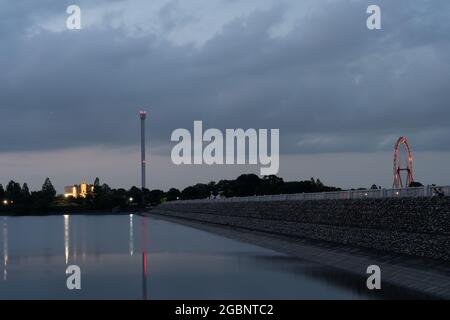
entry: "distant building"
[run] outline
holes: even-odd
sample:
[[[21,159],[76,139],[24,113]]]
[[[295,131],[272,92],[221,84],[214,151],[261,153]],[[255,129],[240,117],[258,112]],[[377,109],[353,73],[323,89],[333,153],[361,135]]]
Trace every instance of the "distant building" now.
[[[94,193],[94,185],[88,184],[84,181],[79,185],[75,185],[69,186],[64,187],[64,195],[67,199],[69,197],[80,198],[86,198],[88,194],[90,194]]]

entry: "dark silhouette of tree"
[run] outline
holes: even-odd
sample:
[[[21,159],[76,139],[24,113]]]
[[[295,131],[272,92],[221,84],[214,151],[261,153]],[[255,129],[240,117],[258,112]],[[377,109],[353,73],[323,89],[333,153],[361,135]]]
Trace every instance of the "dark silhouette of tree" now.
[[[336,191],[341,189],[327,186],[318,179],[311,178],[310,180],[285,182],[282,178],[272,175],[261,178],[254,174],[242,174],[234,180],[222,180],[217,183],[213,181],[206,184],[199,183],[188,187],[181,191],[172,187],[169,191],[141,189],[134,186],[127,190],[121,188],[113,189],[106,184],[100,185],[100,179],[96,178],[94,184],[94,194],[89,194],[84,198],[65,198],[61,196],[56,198],[56,191],[49,178],[46,178],[41,190],[31,192],[25,182],[23,186],[11,180],[6,187],[6,191],[0,184],[0,200],[7,199],[14,202],[10,205],[1,207],[1,210],[11,210],[23,214],[27,212],[45,212],[49,210],[59,210],[71,208],[75,210],[111,210],[117,212],[122,210],[142,208],[149,204],[157,205],[165,201],[174,201],[178,199],[203,199],[219,195],[223,197],[238,197],[258,195],[283,194]]]
[[[318,180],[317,178],[316,182],[316,186],[319,188],[323,188],[324,186],[324,185],[319,178]]]
[[[257,189],[260,185],[261,184],[261,180],[257,175],[253,174],[244,174],[240,176],[232,183],[234,197],[235,196],[241,197],[246,196],[251,196],[256,195],[257,191]]]
[[[22,203],[24,201],[30,200],[29,199],[31,196],[28,185],[26,184],[28,183],[24,183],[22,187],[21,194],[21,199]]]
[[[108,184],[104,183],[105,184],[102,184],[100,188],[101,192],[106,193],[111,192],[111,189]]]
[[[196,185],[185,188],[181,193],[182,199],[188,200],[191,199],[203,199],[208,198],[211,194],[208,185],[204,184],[196,184]]]
[[[96,189],[99,188],[100,188],[100,180],[97,176],[94,181],[94,193]]]
[[[16,203],[20,201],[21,197],[21,188],[20,184],[14,181],[10,181],[7,186],[5,194],[7,199]]]
[[[210,194],[211,195],[215,197],[216,196],[218,196],[219,192],[217,188],[216,182],[214,181],[212,181],[207,185],[209,190]]]
[[[49,202],[53,201],[56,195],[56,191],[53,185],[48,177],[45,180],[41,190],[43,195],[48,202]]]
[[[143,192],[141,189],[134,186],[127,192],[128,201],[132,203],[141,204],[143,203]]]
[[[377,190],[378,188],[379,187],[375,184],[374,184],[369,188],[372,190]]]
[[[167,201],[173,201],[177,200],[181,198],[181,193],[178,189],[174,188],[171,188],[165,195]]]
[[[283,187],[284,183],[283,179],[274,175],[269,175],[271,176],[264,176],[256,190],[256,194],[259,195],[268,195],[281,194],[283,191]]]
[[[414,181],[410,183],[409,187],[423,187],[423,184],[419,182],[415,181]]]
[[[217,191],[218,195],[222,196],[223,197],[231,197],[233,196],[233,192],[232,181],[230,180],[222,180],[218,182],[215,187]]]
[[[157,205],[161,203],[165,198],[165,194],[164,191],[160,190],[151,190],[148,195],[147,202],[148,203],[149,203],[152,205]]]

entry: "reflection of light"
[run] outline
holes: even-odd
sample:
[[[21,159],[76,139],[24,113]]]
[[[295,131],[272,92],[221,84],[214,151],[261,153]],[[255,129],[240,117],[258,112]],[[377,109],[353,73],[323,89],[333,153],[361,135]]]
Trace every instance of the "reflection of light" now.
[[[3,280],[5,281],[7,280],[7,276],[8,258],[8,243],[7,224],[7,217],[4,217],[3,228],[3,269],[4,267],[3,276]]]
[[[68,264],[69,252],[69,240],[70,242],[69,235],[69,215],[64,215],[64,237],[65,255],[65,260],[66,264]]]
[[[142,274],[143,296],[143,300],[147,300],[148,298],[147,285],[147,225],[146,221],[147,222],[145,217],[141,217],[141,229],[143,233],[141,238],[143,243],[142,244],[142,251],[143,249],[142,256]]]
[[[133,214],[130,214],[129,229],[129,251],[131,256],[133,256],[134,252],[134,235],[133,218]]]
[[[143,271],[146,279],[147,275],[147,253],[145,252],[143,252]]]

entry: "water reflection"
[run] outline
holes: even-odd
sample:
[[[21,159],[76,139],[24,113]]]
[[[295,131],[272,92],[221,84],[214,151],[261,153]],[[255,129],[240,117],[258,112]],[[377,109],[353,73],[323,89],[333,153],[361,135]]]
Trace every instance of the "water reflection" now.
[[[142,240],[142,246],[141,246],[143,251],[142,254],[142,299],[144,300],[148,300],[147,281],[147,244],[148,240],[147,227],[147,218],[142,216],[141,220]]]
[[[133,256],[134,252],[134,234],[133,217],[135,215],[131,214],[130,213],[129,230],[129,248],[130,256]]]
[[[65,256],[65,260],[66,266],[68,263],[69,254],[70,246],[70,236],[69,231],[70,225],[70,217],[69,215],[65,215],[63,216],[64,220],[64,238]]]
[[[8,260],[8,232],[7,217],[4,217],[3,220],[3,280],[5,281],[7,280]]]
[[[3,274],[0,286],[0,299],[295,299],[333,298],[342,299],[353,299],[368,297],[364,292],[355,291],[353,281],[348,281],[348,285],[342,285],[334,278],[347,282],[341,274],[320,266],[288,258],[271,250],[233,240],[189,227],[139,215],[87,216],[75,215],[40,217],[0,217],[0,256]],[[79,292],[67,290],[65,269],[69,263],[76,263],[83,270],[85,287]],[[64,250],[60,243],[64,240]],[[386,292],[386,287],[381,294]]]

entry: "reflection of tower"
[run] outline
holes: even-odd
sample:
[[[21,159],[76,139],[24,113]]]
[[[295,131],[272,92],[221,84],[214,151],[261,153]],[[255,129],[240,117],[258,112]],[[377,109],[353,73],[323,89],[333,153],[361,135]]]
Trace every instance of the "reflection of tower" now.
[[[143,300],[147,300],[148,299],[147,286],[147,251],[147,225],[146,221],[147,221],[145,217],[141,217],[142,225],[141,223],[142,229],[142,292]]]
[[[6,281],[7,279],[8,258],[8,234],[7,217],[4,217],[3,226],[3,280]]]
[[[70,245],[69,230],[70,224],[69,226],[70,221],[69,220],[70,216],[68,215],[64,215],[64,238],[65,256],[65,261],[66,265],[68,264],[69,252]]]
[[[141,183],[142,189],[146,188],[146,174],[145,145],[145,126],[146,114],[145,110],[140,112],[141,126]]]
[[[147,286],[147,254],[144,250],[142,254],[143,272],[143,300],[147,300],[148,299]]]
[[[134,252],[134,233],[133,218],[133,214],[130,214],[129,231],[129,251],[131,256],[133,256]]]

